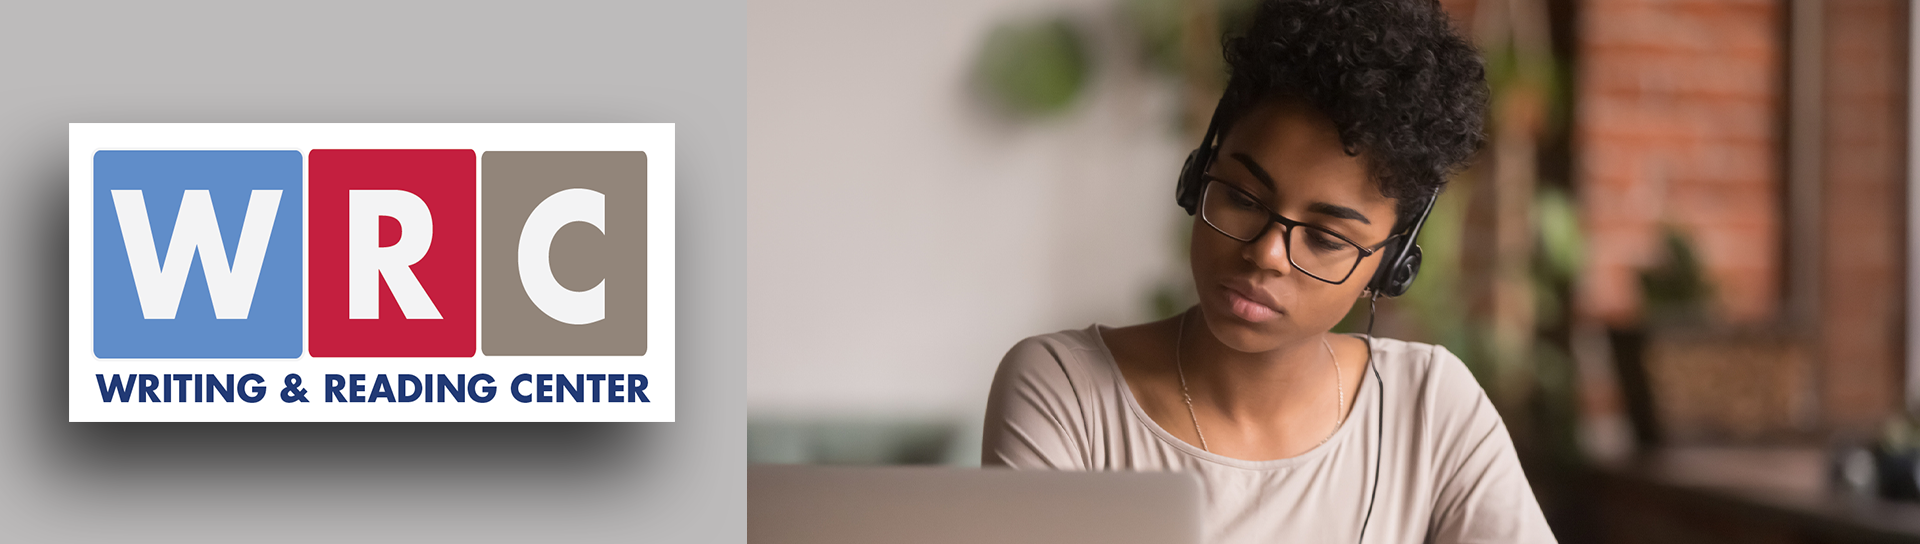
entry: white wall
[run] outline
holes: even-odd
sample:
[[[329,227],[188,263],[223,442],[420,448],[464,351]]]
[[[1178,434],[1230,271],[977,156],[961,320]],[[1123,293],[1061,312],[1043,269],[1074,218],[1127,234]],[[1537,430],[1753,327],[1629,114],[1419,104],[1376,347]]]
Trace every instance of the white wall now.
[[[1187,278],[1176,232],[1187,216],[1171,203],[1174,178],[1190,143],[1174,133],[1176,95],[1170,82],[1151,76],[1129,55],[1115,0],[933,2],[826,0],[755,4],[752,11],[748,239],[748,398],[751,417],[870,414],[979,418],[991,374],[1007,348],[1023,337],[1092,323],[1130,324],[1147,317],[1147,291],[1158,282]],[[971,90],[969,68],[991,25],[1009,17],[1068,13],[1094,32],[1094,76],[1072,113],[1041,122],[1000,117]]]

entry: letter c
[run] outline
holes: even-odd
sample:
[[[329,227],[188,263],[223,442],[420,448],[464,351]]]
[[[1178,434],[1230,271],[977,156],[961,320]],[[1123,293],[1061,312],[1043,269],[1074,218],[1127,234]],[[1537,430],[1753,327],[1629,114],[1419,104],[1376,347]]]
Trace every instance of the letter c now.
[[[581,325],[603,320],[605,316],[605,279],[586,291],[572,291],[561,285],[554,277],[550,260],[550,251],[553,238],[562,227],[573,222],[587,223],[605,233],[605,196],[600,192],[574,187],[553,194],[536,206],[525,223],[519,241],[518,269],[522,285],[532,302],[547,315],[566,324]]]

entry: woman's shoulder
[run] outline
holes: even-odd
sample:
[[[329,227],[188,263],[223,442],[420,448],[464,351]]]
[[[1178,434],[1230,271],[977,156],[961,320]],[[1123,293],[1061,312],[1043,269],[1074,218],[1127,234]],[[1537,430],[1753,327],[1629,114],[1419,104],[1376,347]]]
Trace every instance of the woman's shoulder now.
[[[986,410],[983,463],[1021,467],[1084,467],[1087,461],[1082,454],[1092,428],[1087,423],[1095,418],[1088,414],[1113,407],[1114,368],[1102,344],[1098,324],[1081,330],[1066,330],[1027,337],[1014,344],[1000,362],[991,383]]]
[[[1396,373],[1407,373],[1420,374],[1431,370],[1436,364],[1445,366],[1449,361],[1458,361],[1458,357],[1453,354],[1442,345],[1383,337],[1373,337],[1370,341],[1370,346],[1379,361],[1385,364],[1398,367]],[[1355,334],[1351,336],[1365,340],[1365,335]]]
[[[1007,372],[1009,368],[1067,374],[1080,382],[1107,384],[1120,382],[1120,375],[1123,370],[1132,378],[1139,370],[1144,353],[1171,353],[1170,339],[1174,334],[1173,328],[1180,317],[1176,316],[1127,326],[1111,327],[1096,323],[1081,329],[1071,329],[1027,337],[1014,345],[1002,361],[1001,372]]]
[[[1067,349],[1072,350],[1096,350],[1101,349],[1099,325],[1091,325],[1085,328],[1060,330],[1053,332],[1029,336],[1017,342],[1010,351]]]
[[[1110,356],[1101,338],[1100,326],[1096,324],[1083,329],[1069,329],[1026,337],[1013,345],[1001,360],[998,374],[1034,377],[1053,377],[1069,380],[1091,373],[1102,373],[1111,371]]]
[[[1389,389],[1399,387],[1400,391],[1390,392],[1394,397],[1416,399],[1416,408],[1430,416],[1472,416],[1482,409],[1491,410],[1491,405],[1483,389],[1463,360],[1442,345],[1375,337],[1372,342],[1377,368]],[[1449,420],[1458,418],[1444,417]]]
[[[982,464],[1023,468],[1085,469],[1092,466],[1093,443],[1100,430],[1099,422],[1110,419],[1097,415],[1114,411],[1114,366],[1102,340],[1102,327],[1096,324],[1083,329],[1059,331],[1027,337],[1015,343],[1007,352],[994,375],[986,406],[982,447]]]

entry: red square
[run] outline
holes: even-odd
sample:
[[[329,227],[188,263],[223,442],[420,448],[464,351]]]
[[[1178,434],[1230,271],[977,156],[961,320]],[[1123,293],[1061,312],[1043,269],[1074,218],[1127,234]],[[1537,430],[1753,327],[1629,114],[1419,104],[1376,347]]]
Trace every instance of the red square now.
[[[309,199],[309,352],[316,357],[472,357],[476,349],[476,156],[472,150],[312,150],[308,158]],[[427,224],[430,220],[431,238],[424,238]]]

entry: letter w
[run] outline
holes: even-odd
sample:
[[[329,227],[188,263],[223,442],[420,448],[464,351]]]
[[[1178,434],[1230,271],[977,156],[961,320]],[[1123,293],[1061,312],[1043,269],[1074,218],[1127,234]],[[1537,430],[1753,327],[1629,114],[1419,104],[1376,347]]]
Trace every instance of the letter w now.
[[[248,316],[281,196],[281,190],[253,190],[231,268],[208,190],[184,191],[164,264],[158,259],[142,190],[112,190],[112,194],[138,295],[146,319],[174,319],[194,254],[199,254],[216,319],[244,319]]]
[[[126,381],[122,382],[120,375],[116,374],[112,377],[111,386],[102,374],[96,374],[96,381],[98,382],[103,402],[111,402],[116,395],[121,403],[128,402],[134,389],[137,375],[128,375]]]

